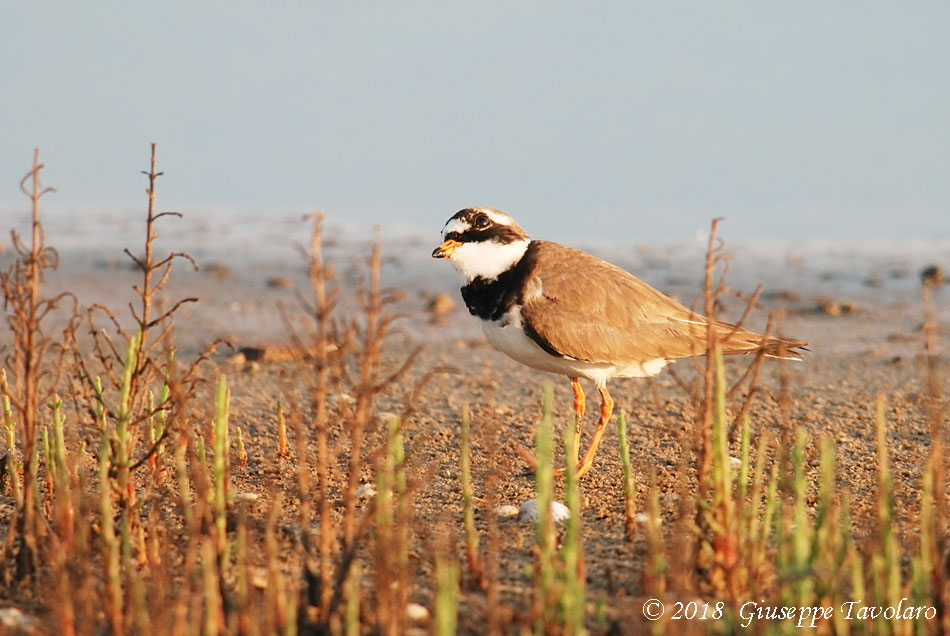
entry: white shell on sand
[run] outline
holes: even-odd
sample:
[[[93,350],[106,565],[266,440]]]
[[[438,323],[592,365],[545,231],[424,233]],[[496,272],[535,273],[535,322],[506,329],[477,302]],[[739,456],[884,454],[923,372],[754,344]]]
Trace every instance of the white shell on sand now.
[[[518,513],[518,519],[523,522],[537,522],[538,518],[538,503],[536,499],[530,499],[521,506]],[[563,504],[552,500],[550,509],[553,522],[562,522],[570,517],[569,509]]]
[[[427,621],[430,617],[430,611],[424,606],[417,603],[409,602],[406,607],[406,615],[410,620],[417,621]]]
[[[369,483],[361,485],[357,490],[355,494],[357,499],[370,499],[376,496],[377,492],[373,483]]]
[[[25,614],[17,608],[13,607],[0,609],[0,627],[5,628],[9,628],[13,631],[9,632],[5,629],[1,633],[28,634],[38,633],[38,629],[40,625],[40,621],[33,617]]]

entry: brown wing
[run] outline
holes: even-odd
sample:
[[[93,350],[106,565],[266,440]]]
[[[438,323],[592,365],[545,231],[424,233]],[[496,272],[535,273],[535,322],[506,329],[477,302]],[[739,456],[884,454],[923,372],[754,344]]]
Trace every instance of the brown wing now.
[[[672,359],[705,354],[707,320],[623,270],[584,252],[555,243],[537,242],[536,263],[528,282],[522,308],[522,315],[527,333],[550,352],[589,362],[640,363],[659,358]],[[793,349],[804,345],[804,341],[782,341],[762,336],[718,321],[713,324],[725,354],[746,353],[765,348],[767,354],[797,357]]]

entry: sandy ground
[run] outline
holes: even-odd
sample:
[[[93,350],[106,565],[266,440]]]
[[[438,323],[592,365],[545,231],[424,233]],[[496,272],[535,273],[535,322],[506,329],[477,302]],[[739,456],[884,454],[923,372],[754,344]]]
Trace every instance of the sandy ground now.
[[[921,373],[917,358],[924,345],[920,327],[923,317],[915,271],[893,272],[890,263],[866,263],[867,271],[841,271],[795,287],[795,278],[766,283],[766,305],[785,310],[784,334],[808,340],[811,351],[801,364],[766,364],[761,379],[764,389],[751,410],[753,434],[782,435],[783,426],[802,427],[810,433],[810,477],[817,468],[816,438],[830,434],[838,448],[838,484],[853,494],[855,524],[859,537],[873,532],[876,455],[873,412],[875,395],[885,394],[899,521],[912,520],[918,506],[920,468],[928,453],[929,429],[921,407]],[[412,386],[431,368],[451,367],[427,385],[405,425],[411,473],[420,483],[416,493],[413,565],[419,582],[412,599],[432,608],[431,546],[433,529],[445,518],[461,527],[458,439],[459,415],[464,404],[473,408],[473,468],[478,527],[484,532],[491,506],[518,505],[534,496],[532,476],[510,452],[512,442],[532,447],[544,381],[554,381],[558,430],[573,417],[568,381],[524,368],[486,344],[459,299],[453,273],[447,263],[427,261],[427,245],[409,243],[386,260],[386,282],[403,291],[395,309],[408,314],[388,347],[387,360],[393,362],[420,343],[424,351],[405,380],[382,396],[377,407],[380,416],[401,411]],[[238,254],[204,257],[200,273],[177,268],[166,302],[193,294],[202,300],[180,312],[175,335],[184,359],[215,338],[227,338],[237,347],[289,340],[279,307],[297,314],[297,290],[305,288],[304,265],[293,254],[248,263]],[[623,535],[623,499],[616,427],[611,423],[590,475],[582,482],[584,538],[591,601],[609,599],[611,622],[622,633],[635,633],[641,625],[643,537],[627,542]],[[617,406],[628,413],[639,508],[645,507],[649,472],[655,469],[665,525],[675,532],[678,501],[677,469],[692,459],[682,444],[684,428],[692,416],[691,401],[668,372],[652,381],[616,380],[609,385]],[[244,429],[250,459],[247,468],[234,470],[236,490],[267,494],[275,488],[294,492],[293,463],[276,461],[276,404],[296,370],[293,363],[232,365],[224,349],[214,359],[228,375],[232,391],[231,423]],[[47,279],[50,290],[69,289],[87,305],[97,301],[121,309],[136,278],[121,254],[106,257],[81,251],[64,255],[64,267]],[[499,519],[501,556],[497,567],[507,605],[517,611],[529,605],[532,526],[513,519]],[[695,298],[701,273],[694,259],[684,271],[666,260],[643,277],[688,303]],[[359,280],[361,245],[331,246],[330,255],[340,260],[338,281],[351,292]],[[458,305],[437,325],[425,308],[434,293],[449,293]],[[476,631],[479,594],[469,594],[463,606],[463,626]],[[787,376],[792,422],[783,425],[778,404],[782,372]],[[823,297],[855,303],[854,311],[832,316]],[[586,435],[594,426],[597,394],[586,384],[590,396]],[[263,524],[269,496],[251,505],[250,514]],[[674,365],[676,373],[688,380],[696,376],[687,360]],[[866,279],[867,284],[852,284],[844,297],[840,291],[842,278]],[[950,320],[945,289],[938,305],[943,322]],[[742,313],[739,301],[727,301],[725,318]],[[728,372],[736,378],[743,364],[730,362]],[[902,530],[901,545],[912,546],[915,539]],[[765,316],[759,311],[750,326],[761,327]],[[942,351],[950,338],[944,329]]]

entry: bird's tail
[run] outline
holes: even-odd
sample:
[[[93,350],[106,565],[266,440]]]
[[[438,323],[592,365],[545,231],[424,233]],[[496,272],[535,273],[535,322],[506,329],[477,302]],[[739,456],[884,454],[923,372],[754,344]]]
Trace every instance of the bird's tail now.
[[[725,355],[749,354],[757,354],[761,352],[767,357],[786,360],[802,360],[804,352],[808,351],[807,342],[803,340],[766,336],[745,330],[725,322],[716,322],[716,337]]]
[[[808,351],[806,341],[797,339],[775,338],[769,337],[764,339],[760,347],[766,357],[788,360],[803,360],[803,353]]]

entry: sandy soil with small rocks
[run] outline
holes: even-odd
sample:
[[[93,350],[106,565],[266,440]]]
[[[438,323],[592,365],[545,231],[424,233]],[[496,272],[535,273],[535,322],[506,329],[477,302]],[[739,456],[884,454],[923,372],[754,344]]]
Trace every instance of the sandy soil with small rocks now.
[[[418,382],[433,369],[440,369],[421,391],[403,425],[414,495],[412,600],[432,609],[433,573],[431,555],[436,528],[447,522],[461,533],[462,503],[459,470],[459,420],[464,405],[472,410],[472,460],[477,526],[484,535],[494,508],[506,505],[517,507],[534,496],[532,474],[510,450],[516,442],[532,448],[544,382],[554,382],[557,431],[574,418],[568,380],[527,369],[489,347],[460,302],[453,274],[445,263],[426,261],[428,246],[411,244],[387,251],[384,281],[400,290],[393,310],[405,313],[387,346],[385,359],[392,367],[419,344],[423,351],[406,376],[382,395],[376,405],[378,427],[388,414],[401,414]],[[820,436],[831,436],[838,451],[837,486],[852,493],[854,522],[858,537],[873,533],[877,459],[874,428],[874,402],[878,394],[886,398],[888,445],[895,480],[900,542],[905,549],[914,543],[902,524],[914,519],[919,505],[920,471],[929,451],[930,429],[922,407],[923,308],[917,296],[916,272],[904,272],[894,284],[885,274],[871,279],[852,296],[836,295],[835,276],[801,288],[766,283],[763,305],[784,311],[783,333],[810,341],[803,363],[765,363],[750,416],[754,438],[766,433],[778,440],[800,426],[809,433],[809,479],[814,485]],[[293,399],[308,403],[298,383],[301,362],[283,358],[234,358],[240,348],[272,349],[292,346],[282,312],[299,320],[299,294],[306,289],[305,268],[295,256],[250,264],[220,255],[204,260],[200,273],[177,266],[165,305],[182,296],[201,297],[180,312],[174,333],[183,360],[216,338],[228,339],[234,349],[220,348],[206,374],[227,373],[232,395],[231,424],[242,428],[249,456],[247,467],[233,469],[235,490],[260,496],[248,504],[249,519],[261,529],[275,490],[287,493],[282,520],[289,529],[295,520],[295,460],[276,458],[276,403]],[[590,473],[582,482],[585,561],[591,601],[609,600],[608,624],[621,633],[637,633],[642,626],[642,569],[646,547],[642,532],[629,542],[624,536],[624,504],[614,416]],[[651,380],[614,380],[609,385],[618,410],[627,412],[639,510],[645,508],[650,473],[655,473],[668,540],[681,530],[677,518],[682,491],[677,478],[682,466],[691,470],[696,457],[686,444],[695,414],[692,400],[668,371]],[[101,302],[122,311],[137,277],[120,254],[111,259],[80,251],[64,255],[63,266],[46,280],[50,291],[69,289],[85,304]],[[497,575],[507,611],[516,616],[530,605],[533,526],[516,518],[499,516]],[[338,281],[344,292],[341,311],[351,311],[363,268],[351,244],[329,254],[341,259]],[[656,274],[677,267],[667,263],[647,279],[687,303],[696,297],[701,270],[691,269],[678,279]],[[937,292],[941,363],[946,368],[950,289]],[[460,624],[467,633],[479,632],[480,593],[464,596]],[[594,426],[597,401],[593,387],[585,384],[589,397],[585,437]],[[698,376],[689,360],[673,365],[679,378],[689,383]],[[741,301],[726,300],[724,318],[741,315]],[[726,365],[729,376],[736,379],[748,361],[732,360]],[[764,312],[754,312],[751,327],[763,327]],[[780,410],[783,395],[791,406],[786,420]],[[943,390],[950,393],[950,373],[943,374]],[[371,467],[365,468],[363,481],[373,480]],[[371,434],[367,446],[380,442]]]

